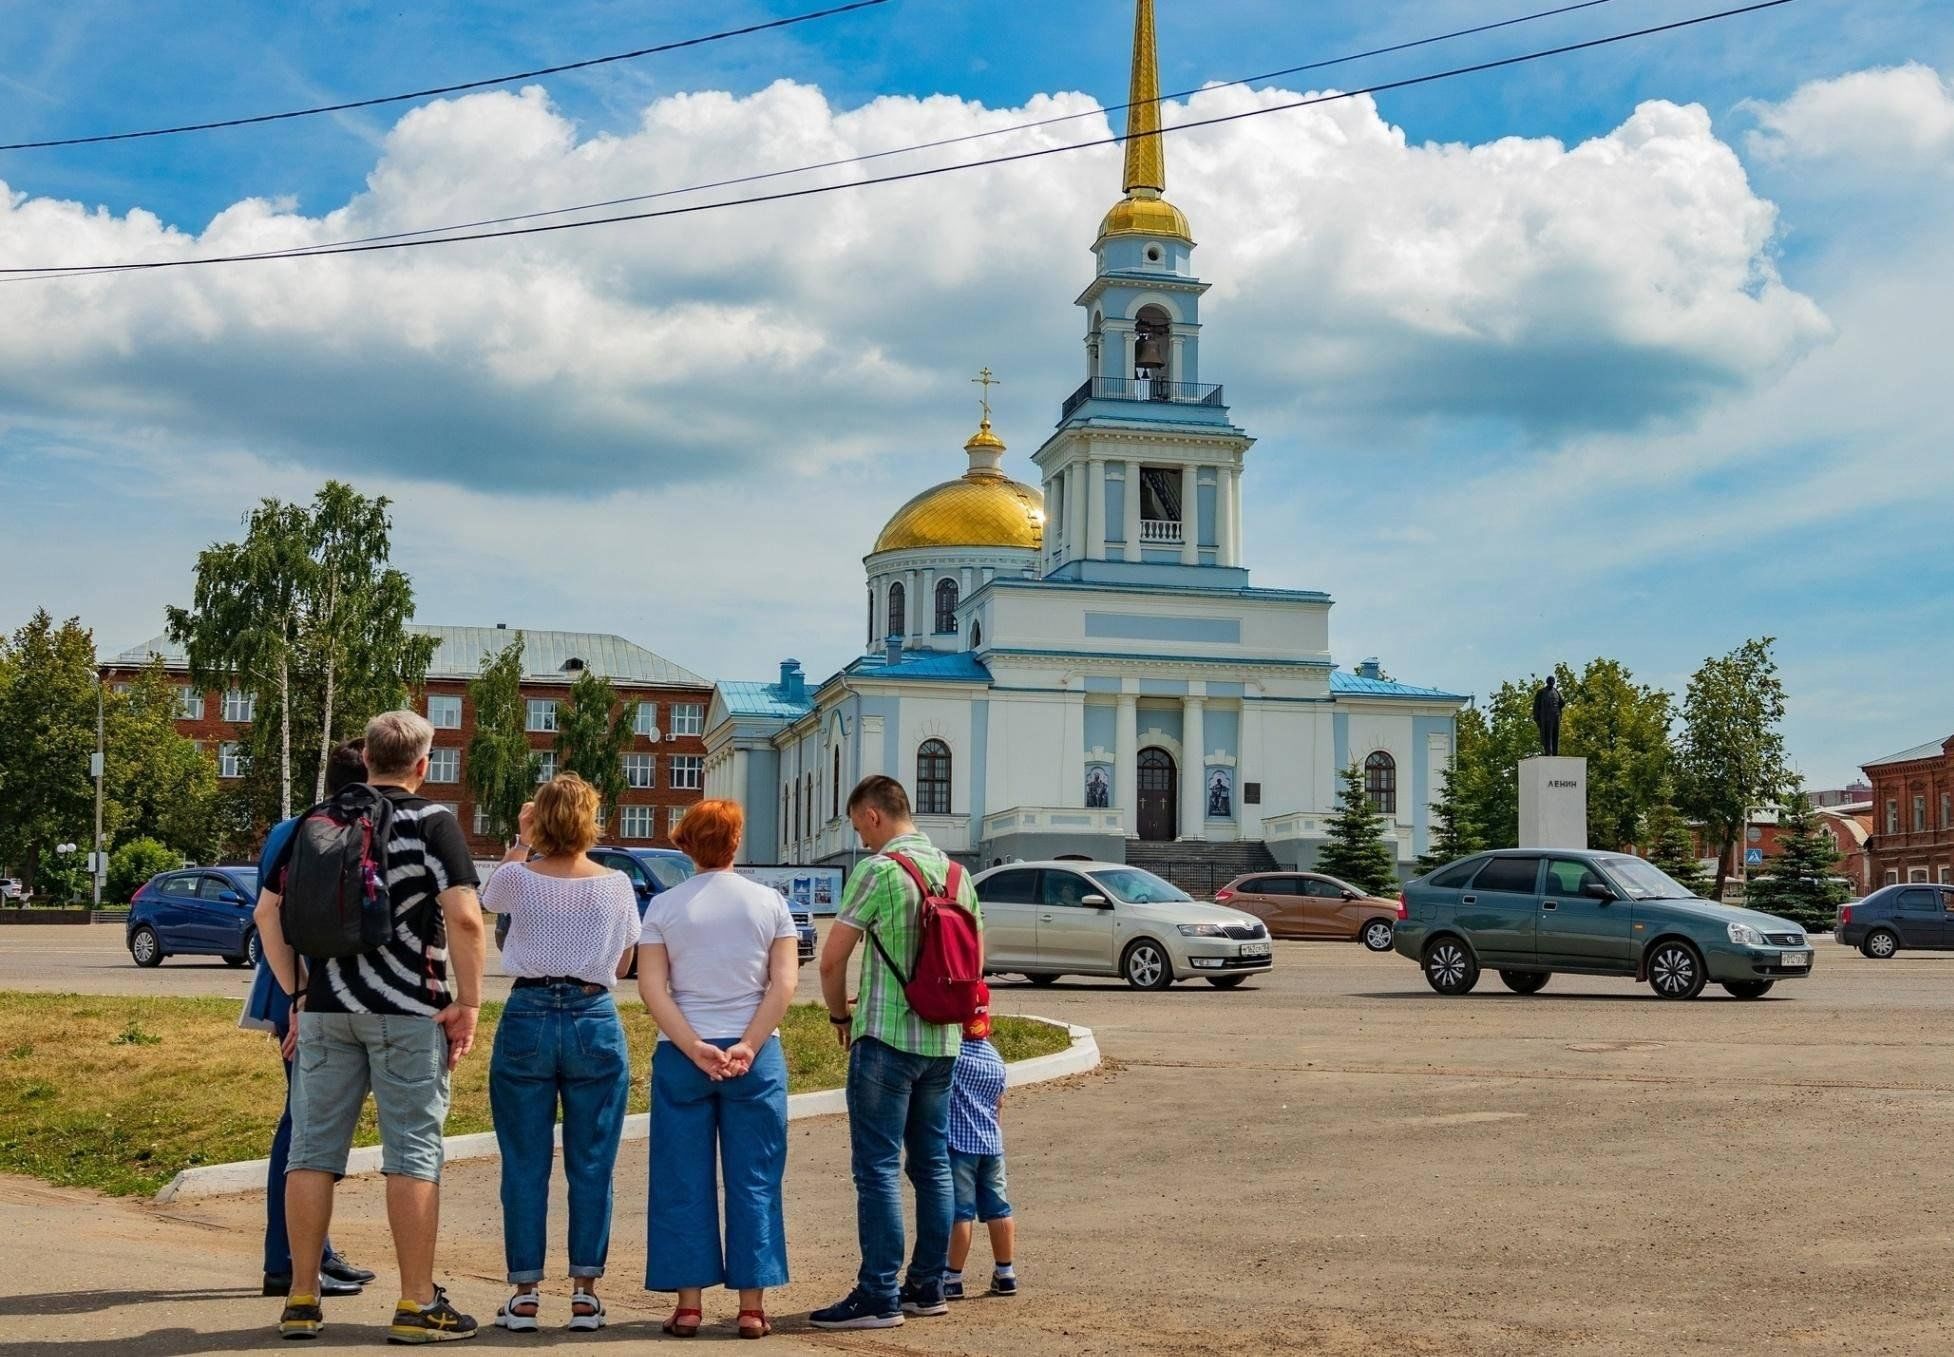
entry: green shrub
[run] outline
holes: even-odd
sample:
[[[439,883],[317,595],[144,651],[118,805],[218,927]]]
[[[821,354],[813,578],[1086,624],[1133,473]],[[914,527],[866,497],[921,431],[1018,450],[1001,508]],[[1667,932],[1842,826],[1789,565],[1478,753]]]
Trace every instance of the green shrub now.
[[[110,855],[106,887],[108,897],[120,901],[128,901],[141,886],[158,873],[182,866],[182,855],[153,838],[137,838],[119,847]]]

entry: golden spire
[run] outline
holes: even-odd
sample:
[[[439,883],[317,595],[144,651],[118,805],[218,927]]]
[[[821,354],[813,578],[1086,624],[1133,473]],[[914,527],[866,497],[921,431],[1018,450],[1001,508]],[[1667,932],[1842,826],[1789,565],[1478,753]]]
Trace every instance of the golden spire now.
[[[978,430],[964,445],[971,462],[965,479],[978,478],[1002,477],[1001,458],[1007,447],[991,428],[989,390],[991,386],[1002,384],[1001,380],[994,377],[990,368],[986,366],[970,381],[983,387],[981,423]]]
[[[1153,0],[1137,0],[1125,142],[1124,193],[1141,197],[1156,197],[1165,191],[1164,150],[1160,133],[1160,96]]]

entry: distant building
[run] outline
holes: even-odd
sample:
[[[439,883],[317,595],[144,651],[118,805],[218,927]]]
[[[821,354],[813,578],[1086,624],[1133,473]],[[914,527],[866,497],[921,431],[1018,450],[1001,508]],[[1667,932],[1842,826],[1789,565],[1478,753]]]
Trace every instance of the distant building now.
[[[638,702],[634,737],[622,757],[629,786],[605,835],[616,842],[669,846],[671,830],[687,808],[701,798],[704,779],[704,721],[713,686],[704,678],[624,638],[611,634],[524,630],[524,694],[530,746],[543,757],[543,776],[555,772],[556,711],[578,676],[588,670],[608,679],[624,699]],[[479,676],[484,659],[499,652],[516,633],[504,627],[412,627],[439,640],[424,690],[412,702],[436,728],[430,772],[421,794],[451,809],[459,818],[478,857],[499,856],[503,846],[494,840],[465,783],[467,748],[474,735],[474,712],[467,685]],[[197,692],[186,681],[180,685],[178,731],[199,744],[217,763],[220,785],[243,777],[247,729],[256,712],[243,692]],[[170,672],[188,677],[185,651],[166,637],[157,637],[103,661],[107,679],[127,683],[158,656]],[[308,799],[310,788],[294,788],[295,802]]]
[[[1855,894],[1862,895],[1869,893],[1875,886],[1871,860],[1867,851],[1867,845],[1872,835],[1873,817],[1868,806],[1837,806],[1821,809],[1818,813],[1820,827],[1832,838],[1841,855],[1835,874],[1849,881]]]
[[[1875,884],[1882,885],[1908,881],[1954,883],[1954,735],[1928,742],[1861,765],[1871,782],[1872,836],[1868,847]]]
[[[1846,787],[1811,791],[1806,794],[1815,808],[1826,809],[1862,804],[1870,804],[1873,791],[1871,785],[1862,781],[1856,781]]]

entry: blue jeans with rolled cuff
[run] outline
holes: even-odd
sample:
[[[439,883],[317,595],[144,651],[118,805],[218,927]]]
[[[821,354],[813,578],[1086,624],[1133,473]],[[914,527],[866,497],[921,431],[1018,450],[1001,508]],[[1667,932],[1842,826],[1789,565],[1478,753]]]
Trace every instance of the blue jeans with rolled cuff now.
[[[544,1278],[549,1190],[559,1103],[562,1109],[562,1153],[567,1184],[569,1276],[602,1277],[608,1256],[613,1205],[612,1180],[631,1083],[628,1043],[610,991],[587,994],[579,984],[513,989],[495,1034],[489,1077],[490,1104],[501,1158],[501,1197],[507,1277],[511,1283],[539,1282]]]
[[[892,1312],[899,1299],[904,1243],[900,1175],[905,1166],[916,1195],[917,1235],[907,1277],[913,1282],[936,1282],[946,1270],[955,1199],[947,1142],[953,1057],[930,1057],[904,1052],[872,1038],[861,1038],[851,1048],[846,1090],[850,1124],[852,1167],[857,1193],[858,1235],[862,1258],[857,1287]]]
[[[659,1042],[652,1062],[646,1290],[665,1291],[723,1285],[734,1290],[777,1287],[789,1281],[784,1219],[783,1184],[787,1151],[787,1064],[777,1035],[758,1049],[747,1074],[715,1083],[670,1042]],[[724,1175],[724,1250],[720,1238],[719,1179]],[[712,1042],[725,1050],[737,1042],[727,1039]]]

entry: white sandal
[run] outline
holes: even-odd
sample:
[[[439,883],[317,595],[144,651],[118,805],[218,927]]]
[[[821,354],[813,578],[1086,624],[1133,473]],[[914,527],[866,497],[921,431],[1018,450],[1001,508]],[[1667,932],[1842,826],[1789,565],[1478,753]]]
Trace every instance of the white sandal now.
[[[525,1293],[518,1290],[513,1292],[498,1312],[494,1321],[496,1326],[512,1332],[534,1332],[538,1330],[541,1298],[540,1293],[535,1291]],[[515,1308],[518,1304],[532,1307],[529,1314],[517,1314]]]
[[[571,1297],[572,1313],[567,1326],[570,1330],[593,1331],[603,1328],[606,1322],[606,1311],[600,1298],[593,1293],[580,1289],[573,1289]],[[592,1312],[587,1314],[577,1312],[578,1305],[592,1306]]]

